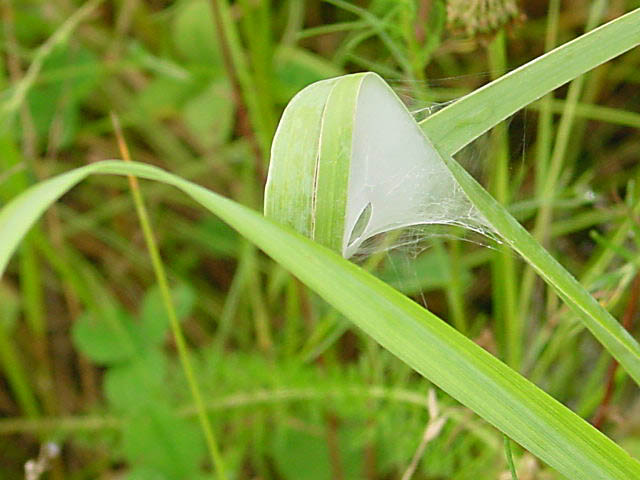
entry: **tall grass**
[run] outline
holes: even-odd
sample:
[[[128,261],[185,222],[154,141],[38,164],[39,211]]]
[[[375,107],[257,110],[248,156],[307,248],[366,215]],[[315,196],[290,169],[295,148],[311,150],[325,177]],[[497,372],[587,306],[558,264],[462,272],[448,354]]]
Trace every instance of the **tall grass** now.
[[[554,478],[640,478],[634,431],[614,425],[615,405],[632,406],[640,377],[640,347],[618,318],[635,310],[638,191],[634,181],[633,140],[615,150],[612,138],[632,138],[638,115],[614,105],[594,105],[605,93],[619,100],[634,86],[635,50],[611,64],[607,62],[640,44],[640,9],[624,14],[594,1],[582,35],[572,41],[565,24],[576,20],[551,1],[548,16],[525,21],[520,31],[537,41],[546,29],[546,54],[530,61],[511,46],[519,33],[507,27],[476,39],[481,56],[469,60],[477,70],[490,70],[494,79],[418,124],[464,192],[503,242],[494,250],[446,240],[409,263],[415,294],[429,310],[375,277],[404,274],[393,265],[393,253],[378,252],[360,266],[340,257],[353,126],[360,82],[372,75],[338,76],[353,70],[373,70],[389,78],[403,78],[418,103],[449,96],[452,91],[426,82],[432,71],[466,82],[457,49],[466,47],[445,35],[445,2],[373,2],[363,7],[347,2],[237,2],[192,0],[149,16],[154,7],[125,1],[113,8],[113,27],[100,17],[108,9],[97,1],[65,13],[61,27],[23,32],[22,18],[30,14],[15,4],[3,18],[4,27],[20,26],[6,48],[14,69],[2,105],[0,245],[0,355],[5,384],[0,408],[11,418],[0,420],[0,444],[12,445],[0,465],[15,473],[27,459],[28,441],[64,440],[70,462],[54,465],[53,476],[94,476],[126,466],[128,478],[175,474],[187,477],[216,470],[218,478],[386,478],[391,476],[467,478],[545,474]],[[331,76],[336,79],[300,96],[302,108],[276,134],[291,147],[272,154],[271,162],[285,162],[269,186],[287,217],[268,219],[258,212],[278,111],[303,85]],[[487,191],[451,156],[489,130],[493,130]],[[509,156],[521,125],[500,123],[523,107],[535,112],[539,133],[519,164]],[[71,167],[118,155],[107,112],[118,110],[137,159],[146,163],[107,161]],[[582,168],[577,157],[591,148],[598,159],[616,154],[609,178],[597,178],[598,165]],[[195,296],[194,308],[185,313],[172,288],[178,285]],[[97,455],[93,463],[79,454],[82,432],[92,432],[86,443]],[[308,186],[302,179],[317,168],[329,182]],[[587,119],[607,122],[597,134],[585,135]],[[115,175],[129,176],[133,202],[125,194]],[[554,99],[552,91],[572,81],[565,99]],[[47,223],[37,220],[64,195]],[[99,64],[94,52],[108,52],[109,63]],[[581,233],[593,227],[604,232],[592,238]],[[201,459],[185,466],[176,455]],[[625,198],[606,199],[607,187]],[[41,99],[57,99],[51,113]],[[16,65],[30,63],[22,80]],[[157,282],[160,296],[144,290]],[[37,48],[26,54],[19,41]],[[594,421],[602,432],[584,420],[597,413]],[[598,28],[599,18],[617,17]],[[556,133],[553,113],[561,113]],[[163,321],[173,334],[165,339]],[[190,426],[198,418],[202,433]],[[157,361],[152,369],[141,358]],[[20,250],[20,262],[9,261]]]

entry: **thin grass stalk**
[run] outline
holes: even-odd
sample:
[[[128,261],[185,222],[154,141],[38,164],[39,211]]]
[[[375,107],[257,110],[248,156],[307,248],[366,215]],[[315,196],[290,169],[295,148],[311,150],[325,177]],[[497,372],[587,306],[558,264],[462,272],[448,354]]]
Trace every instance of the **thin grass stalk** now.
[[[616,249],[624,243],[629,237],[629,233],[633,228],[637,217],[640,213],[640,198],[630,208],[627,215],[624,215],[619,227],[610,233],[599,246],[600,250],[592,256],[592,260],[579,278],[580,283],[589,289],[607,269],[616,257]],[[532,371],[531,379],[535,382],[544,377],[547,370],[565,350],[563,345],[569,336],[576,335],[581,327],[566,319],[558,324],[556,332],[552,335],[548,328],[540,333],[545,332],[549,344],[535,362],[535,367]],[[631,282],[634,273],[630,271],[625,276],[623,286]],[[604,304],[608,310],[613,310],[617,304],[607,300]]]
[[[19,260],[19,273],[25,320],[32,336],[31,343],[36,361],[34,371],[34,381],[45,411],[50,414],[56,412],[56,404],[48,345],[47,330],[45,317],[44,296],[40,267],[40,260],[36,248],[35,240],[41,230],[37,228],[27,236],[21,248]]]
[[[450,280],[446,288],[447,299],[451,315],[451,321],[458,331],[464,334],[468,334],[469,330],[469,326],[467,318],[464,293],[465,293],[465,286],[462,281],[463,277],[462,272],[462,258],[460,240],[453,239],[448,242],[448,260],[450,271]]]
[[[591,422],[596,428],[601,429],[604,422],[610,415],[609,409],[612,398],[615,396],[617,388],[616,375],[618,368],[618,363],[614,360],[610,360],[610,362],[604,386],[604,390],[600,404]],[[640,298],[640,275],[636,274],[631,286],[628,300],[624,311],[622,323],[627,330],[632,331],[634,322],[636,315]]]
[[[4,102],[0,108],[0,115],[2,115],[2,122],[0,125],[0,131],[4,132],[11,127],[13,115],[16,113],[24,101],[30,89],[34,84],[46,59],[59,44],[67,40],[80,23],[90,16],[104,0],[90,0],[77,10],[38,48],[33,57],[33,59],[25,75],[13,89],[8,99]]]
[[[18,271],[24,318],[31,335],[31,352],[35,357],[35,368],[32,380],[41,399],[43,409],[48,413],[56,413],[52,374],[48,350],[43,287],[38,255],[34,238],[40,230],[38,226],[25,239],[20,249]],[[15,111],[2,116],[0,130],[3,137],[3,153],[5,167],[21,163],[26,166],[26,171],[11,179],[2,196],[4,200],[26,189],[33,179],[38,177],[35,167],[37,152],[37,138],[32,115],[26,104],[21,101],[15,107]],[[25,77],[22,70],[21,61],[17,54],[20,46],[15,33],[15,15],[11,4],[4,4],[2,10],[2,21],[7,47],[7,69],[12,88],[16,89],[24,84]],[[13,370],[14,384],[20,375],[24,375],[24,368],[19,363],[15,368],[7,366]],[[21,141],[21,156],[14,143],[14,126],[19,126],[21,131],[15,134]],[[21,389],[32,388],[30,380],[26,377],[19,380],[21,384],[15,386]],[[29,392],[23,391],[17,403],[23,403],[28,399],[24,396]],[[19,110],[19,118],[17,124],[13,122],[13,114]],[[16,353],[12,353],[15,361],[21,361]],[[33,74],[33,63],[28,70]],[[35,391],[31,395],[36,396]]]
[[[257,250],[254,245],[247,241],[243,240],[246,244],[242,251],[246,256],[246,291],[251,300],[251,307],[256,337],[259,349],[266,354],[273,354],[273,339],[268,311],[266,307],[263,290],[259,281],[260,277],[259,259]],[[257,196],[259,189],[256,179],[256,175],[258,168],[252,163],[246,163],[243,173],[243,187],[241,200],[243,204],[253,206],[258,208],[261,206]]]
[[[386,21],[380,19],[365,9],[344,0],[325,0],[326,2],[357,15],[363,20],[369,24],[375,33],[380,39],[391,54],[394,59],[401,67],[406,76],[413,79],[413,70],[411,62],[407,58],[402,49],[386,30]],[[403,6],[399,3],[391,8],[391,12],[388,13],[385,19],[391,14],[395,14],[395,10]]]
[[[614,259],[616,255],[615,250],[609,246],[620,246],[627,240],[630,233],[636,224],[638,215],[640,217],[640,197],[631,209],[628,215],[624,217],[622,222],[617,229],[613,230],[610,234],[605,237],[605,242],[607,246],[600,246],[600,250],[592,259],[580,278],[584,285],[589,285],[596,281],[599,276],[605,271]]]
[[[503,354],[507,364],[517,371],[520,369],[521,364],[524,324],[517,310],[517,299],[518,281],[516,275],[515,259],[510,248],[506,245],[499,245],[496,249],[492,263],[492,289],[496,320],[500,334]],[[503,122],[495,127],[492,132],[493,148],[493,162],[490,181],[491,192],[498,201],[507,208],[510,202],[509,142],[507,125]],[[502,75],[507,71],[506,46],[506,38],[505,33],[502,29],[488,47],[489,68],[494,78]]]
[[[169,318],[171,328],[176,344],[182,367],[197,410],[199,419],[205,438],[213,466],[218,480],[226,480],[224,463],[209,419],[207,415],[205,406],[191,362],[187,344],[179,322],[171,295],[163,263],[138,183],[137,178],[132,175],[127,175],[135,206],[152,263],[154,272],[167,314]],[[120,150],[125,162],[131,162],[131,158],[117,119],[114,114],[113,119]]]
[[[247,292],[250,298],[256,335],[259,350],[266,354],[273,354],[273,342],[269,320],[269,314],[264,301],[264,298],[260,283],[260,277],[258,265],[258,253],[255,247],[251,246],[249,257],[249,265],[250,271]]]
[[[269,156],[271,142],[272,126],[262,110],[257,88],[251,73],[246,56],[241,44],[239,35],[227,0],[211,0],[213,15],[228,76],[232,81],[237,80],[241,95],[247,108],[248,114],[256,136],[261,158],[265,161]]]
[[[301,305],[301,301],[295,279],[289,275],[283,289],[283,300],[284,308],[282,334],[280,341],[282,353],[285,358],[294,358],[302,343],[300,339],[302,329],[301,320],[302,316]]]
[[[508,436],[504,435],[504,446],[507,463],[511,476],[511,480],[518,480],[518,476],[516,470],[515,464],[514,463],[511,445],[511,441]]]
[[[553,199],[560,187],[559,183],[574,122],[576,106],[582,92],[585,76],[580,76],[570,83],[568,91],[550,159],[543,169],[545,176],[536,180],[536,195],[540,203],[540,208],[536,217],[532,233],[534,237],[545,247],[548,243],[553,212]],[[530,311],[536,277],[535,272],[531,266],[526,266],[523,276],[519,308],[521,315],[526,315]],[[587,32],[593,30],[599,22],[604,12],[606,0],[600,0],[592,4],[585,29]],[[547,300],[552,303],[555,296],[550,295]],[[554,305],[550,302],[549,307]]]
[[[271,0],[262,0],[257,4],[248,0],[241,0],[239,4],[243,7],[244,14],[242,20],[248,47],[247,52],[248,62],[251,67],[251,78],[257,92],[261,92],[256,99],[260,109],[263,126],[266,130],[263,134],[270,137],[275,129],[276,123],[276,116],[274,109],[273,75],[274,77],[273,64],[274,54],[273,35],[271,23]]]
[[[625,480],[640,475],[640,464],[609,439],[481,348],[433,315],[371,275],[320,245],[264,218],[255,212],[203,188],[149,165],[111,161],[92,164],[50,179],[29,190],[0,211],[0,224],[15,227],[6,234],[6,244],[0,244],[0,272],[4,271],[8,259],[19,241],[45,208],[76,184],[92,173],[131,175],[161,181],[181,189],[250,239],[317,292],[394,354],[500,429],[516,441],[569,478],[607,478]],[[452,172],[469,192],[471,178],[461,174],[456,163],[444,157]],[[502,399],[500,405],[496,405],[495,398]],[[335,278],[343,280],[336,285]]]
[[[640,114],[622,109],[587,103],[584,100],[575,104],[575,116],[585,120],[593,120],[623,126],[640,129]],[[552,113],[562,113],[565,108],[565,101],[560,99],[550,101],[550,109]],[[529,107],[533,110],[537,110],[541,112],[541,102],[536,102]],[[569,147],[567,155],[571,156],[575,155],[573,150]],[[594,74],[598,73],[598,69],[592,73]],[[544,179],[544,174],[539,176]],[[590,81],[594,75],[587,80]]]
[[[218,326],[214,343],[214,347],[222,352],[230,336],[234,320],[237,314],[239,305],[242,299],[242,293],[246,290],[248,281],[251,274],[251,258],[253,254],[253,245],[243,239],[241,246],[239,256],[235,273],[224,302],[223,309],[219,319]]]
[[[538,102],[539,110],[535,156],[535,199],[538,204],[539,193],[542,189],[547,174],[553,139],[553,116],[551,108],[554,95],[551,91]],[[545,42],[545,53],[556,47],[561,4],[560,0],[551,0],[548,9]],[[535,328],[539,323],[537,316],[532,316],[530,311],[531,301],[527,300],[526,309],[521,308],[525,293],[531,295],[535,279],[525,275],[521,287],[521,295],[519,299],[519,314],[523,324],[530,324]],[[526,273],[530,274],[531,269],[527,267]]]
[[[420,126],[441,153],[452,155],[509,116],[558,87],[576,78],[599,65],[631,49],[640,44],[640,7],[605,24],[525,64],[494,81],[478,89],[420,122]]]
[[[0,360],[9,385],[15,397],[16,402],[21,411],[29,418],[36,418],[40,416],[40,408],[36,398],[31,388],[24,363],[4,325],[0,325]]]
[[[535,171],[536,191],[540,191],[543,181],[546,177],[551,149],[553,117],[551,108],[554,95],[553,93],[549,93],[542,98],[538,103],[539,112],[535,156]],[[545,52],[552,50],[557,45],[557,40],[560,6],[560,0],[550,0],[548,9],[545,42]]]

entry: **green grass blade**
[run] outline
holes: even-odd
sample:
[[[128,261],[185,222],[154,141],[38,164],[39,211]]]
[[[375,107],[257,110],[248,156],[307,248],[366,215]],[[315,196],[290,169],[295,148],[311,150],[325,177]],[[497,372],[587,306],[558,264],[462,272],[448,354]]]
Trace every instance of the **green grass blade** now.
[[[607,23],[537,58],[462,98],[458,101],[430,116],[419,124],[438,150],[445,154],[452,155],[503,120],[547,93],[605,62],[631,49],[640,44],[640,7]]]
[[[537,387],[435,316],[367,272],[320,245],[264,218],[258,213],[196,185],[157,168],[140,164],[111,161],[98,163],[69,172],[36,185],[15,199],[0,211],[0,275],[26,232],[49,205],[90,174],[100,173],[137,176],[170,184],[178,188],[229,224],[289,270],[388,350],[568,478],[621,479],[640,478],[640,464],[604,435]],[[462,170],[454,161],[452,171]]]
[[[594,299],[582,285],[529,234],[523,226],[509,214],[507,210],[479,185],[475,179],[450,156],[443,155],[443,159],[458,182],[476,208],[482,213],[500,236],[508,245],[520,254],[578,315],[584,324],[600,342],[620,363],[636,382],[640,385],[640,347],[636,341],[612,315]]]

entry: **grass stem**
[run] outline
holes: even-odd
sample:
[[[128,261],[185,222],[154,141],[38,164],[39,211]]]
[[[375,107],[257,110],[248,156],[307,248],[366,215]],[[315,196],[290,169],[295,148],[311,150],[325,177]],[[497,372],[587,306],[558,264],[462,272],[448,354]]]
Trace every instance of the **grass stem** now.
[[[136,209],[143,232],[165,308],[169,318],[172,332],[175,339],[179,357],[193,398],[212,462],[219,480],[226,480],[224,463],[209,419],[207,415],[204,403],[191,362],[187,344],[182,331],[171,295],[165,271],[148,215],[136,177],[129,174],[128,178]],[[116,116],[112,113],[112,119],[117,137],[119,147],[124,161],[131,162],[131,157],[121,129]]]
[[[511,480],[518,480],[518,478],[515,466],[513,459],[511,445],[511,440],[505,434],[504,439],[504,445],[505,453],[509,470],[511,474]]]
[[[505,245],[498,245],[492,263],[493,299],[497,324],[504,357],[508,365],[516,370],[520,369],[522,353],[522,343],[524,324],[517,310],[517,294],[518,284],[516,276],[515,259],[509,247]],[[491,191],[498,201],[507,207],[510,201],[509,154],[508,126],[503,122],[495,127],[492,133],[493,147],[493,163],[491,171]],[[507,69],[506,35],[504,31],[500,31],[488,48],[489,70],[496,76],[504,74]]]

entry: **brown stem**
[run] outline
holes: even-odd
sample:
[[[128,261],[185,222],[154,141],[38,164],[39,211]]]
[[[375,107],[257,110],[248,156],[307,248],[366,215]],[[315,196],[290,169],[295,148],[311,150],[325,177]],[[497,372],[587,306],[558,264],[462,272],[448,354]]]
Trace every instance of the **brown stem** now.
[[[431,7],[431,0],[420,0],[419,7],[415,24],[415,34],[418,44],[423,45],[426,39],[426,25],[429,14]]]
[[[340,420],[336,413],[330,408],[328,408],[324,416],[325,420],[325,427],[327,447],[328,450],[330,466],[332,474],[331,478],[335,480],[344,480],[344,474],[340,452],[339,441],[339,426]],[[323,354],[316,361],[323,373],[326,369],[327,360]]]
[[[605,392],[598,408],[592,420],[594,426],[600,430],[608,414],[609,407],[615,388],[615,377],[618,366],[618,363],[614,358],[610,364],[607,372]],[[632,329],[640,298],[640,274],[636,274],[631,287],[630,296],[624,312],[622,324],[625,329],[629,331]]]
[[[231,84],[233,100],[236,106],[237,116],[236,130],[238,135],[247,138],[255,157],[255,164],[256,174],[262,185],[266,180],[260,148],[251,127],[247,106],[245,105],[239,80],[234,66],[228,41],[225,35],[224,26],[222,19],[221,7],[218,0],[211,0],[212,11],[224,66]]]
[[[344,473],[341,460],[338,434],[339,428],[339,420],[336,414],[331,412],[326,414],[326,436],[332,474],[331,478],[335,480],[344,480]]]
[[[365,445],[364,452],[364,470],[365,478],[371,480],[375,480],[377,477],[377,462],[376,447],[375,442],[372,440]],[[375,428],[375,421],[373,417],[372,417],[367,420],[367,424],[369,428]]]

